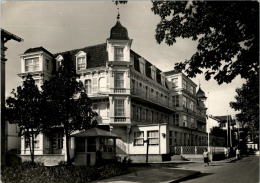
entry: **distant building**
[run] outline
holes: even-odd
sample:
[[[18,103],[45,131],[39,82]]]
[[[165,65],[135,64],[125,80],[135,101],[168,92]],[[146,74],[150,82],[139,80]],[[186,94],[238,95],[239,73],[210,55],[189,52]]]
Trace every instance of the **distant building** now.
[[[5,51],[8,49],[5,44],[9,41],[12,40],[18,41],[19,42],[23,40],[19,37],[3,29],[1,29],[1,163],[3,166],[5,159],[5,157],[4,156],[6,151],[10,149],[7,148],[9,147],[13,148],[12,143],[8,145],[8,134],[10,134],[11,133],[7,133],[8,125],[3,117],[4,117],[4,113],[3,109],[5,109],[5,67],[5,63],[7,60],[5,56]],[[13,133],[12,129],[11,132],[9,129],[9,132]],[[10,139],[11,142],[13,142],[13,139]],[[18,140],[16,138],[15,142],[16,143],[17,141]],[[16,137],[17,138],[17,134],[16,135],[15,133]]]
[[[72,61],[77,72],[80,76],[79,80],[84,83],[88,96],[93,100],[93,108],[99,115],[99,126],[102,126],[121,138],[116,140],[116,150],[117,156],[128,157],[135,161],[144,161],[147,148],[147,139],[149,143],[149,161],[161,161],[163,155],[169,155],[173,151],[173,147],[180,146],[207,146],[206,119],[205,94],[200,87],[196,93],[197,85],[182,73],[174,71],[163,72],[137,53],[131,49],[132,40],[128,36],[127,28],[123,27],[118,19],[115,26],[111,28],[110,36],[105,43],[53,54],[48,51],[43,47],[31,48],[25,51],[21,56],[21,73],[18,75],[23,79],[28,73],[32,74],[38,86],[42,85],[44,81],[51,78],[53,73],[60,66],[63,61]],[[59,156],[60,160],[64,160],[64,156],[66,152],[64,142],[63,132],[61,131],[50,136],[42,133],[35,139],[36,155],[42,160],[52,157],[49,155]],[[102,143],[97,141],[87,143],[78,141],[76,137],[72,137],[71,144],[72,158],[77,159],[79,154],[76,148],[82,146],[82,143],[88,146],[95,144]],[[29,155],[29,149],[24,138],[22,138],[21,145],[21,156],[25,157]],[[87,161],[91,161],[96,158],[96,155],[91,155],[91,157],[80,157]],[[84,151],[85,155],[89,154],[88,147]]]

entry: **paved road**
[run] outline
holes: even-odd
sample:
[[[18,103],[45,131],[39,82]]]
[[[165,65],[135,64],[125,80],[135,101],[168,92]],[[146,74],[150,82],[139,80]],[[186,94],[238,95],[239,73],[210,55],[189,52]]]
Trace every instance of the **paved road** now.
[[[208,167],[205,167],[201,164],[196,164],[198,163],[188,165],[184,165],[179,168],[183,169],[192,170],[197,170],[202,172],[202,173],[199,177],[189,180],[182,182],[185,183],[259,183],[259,156],[248,156],[250,157],[245,157],[242,159],[238,161],[227,163],[215,163]]]

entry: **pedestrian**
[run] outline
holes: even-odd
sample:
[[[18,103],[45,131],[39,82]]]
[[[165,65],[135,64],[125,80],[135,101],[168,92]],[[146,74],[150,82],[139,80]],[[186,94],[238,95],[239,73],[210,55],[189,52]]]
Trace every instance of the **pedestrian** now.
[[[203,157],[205,165],[205,166],[209,166],[209,154],[206,148],[205,148],[203,153]]]
[[[240,158],[240,152],[239,148],[236,148],[236,159],[239,160]]]
[[[226,159],[228,158],[228,150],[225,146],[224,150],[224,154]]]

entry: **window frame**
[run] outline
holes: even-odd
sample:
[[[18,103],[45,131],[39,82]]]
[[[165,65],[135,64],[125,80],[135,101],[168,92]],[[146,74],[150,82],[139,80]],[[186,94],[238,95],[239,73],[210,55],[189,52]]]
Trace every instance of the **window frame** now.
[[[114,49],[114,60],[117,61],[124,61],[124,47],[122,46],[115,46]],[[123,52],[120,53],[116,51],[118,51],[120,50]]]
[[[153,146],[158,145],[159,145],[159,131],[157,130],[149,130],[151,131],[147,131],[147,139],[149,143],[149,145],[155,145]],[[150,133],[154,133],[155,131],[156,135],[157,136],[150,136]],[[151,143],[151,140],[155,140],[158,142],[152,143]]]
[[[134,146],[144,146],[144,131],[136,131],[138,132],[134,132]],[[139,144],[139,143],[136,142],[139,141],[140,140],[143,142]],[[139,133],[141,133],[141,135],[136,135]]]

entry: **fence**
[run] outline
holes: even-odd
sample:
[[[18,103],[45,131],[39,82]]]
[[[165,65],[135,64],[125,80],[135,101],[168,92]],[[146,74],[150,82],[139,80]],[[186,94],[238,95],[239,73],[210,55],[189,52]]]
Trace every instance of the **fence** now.
[[[206,149],[209,147],[205,146],[177,146],[173,147],[174,146],[170,147],[170,152],[176,155],[187,154],[203,154],[204,149]],[[224,155],[224,147],[215,147],[211,146],[209,151],[213,154],[221,154],[223,153]]]

